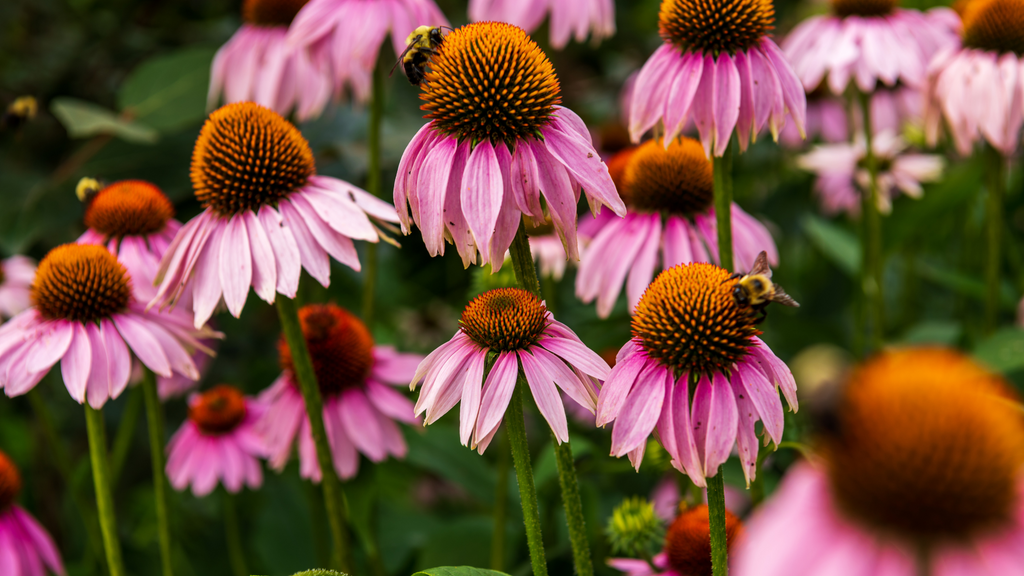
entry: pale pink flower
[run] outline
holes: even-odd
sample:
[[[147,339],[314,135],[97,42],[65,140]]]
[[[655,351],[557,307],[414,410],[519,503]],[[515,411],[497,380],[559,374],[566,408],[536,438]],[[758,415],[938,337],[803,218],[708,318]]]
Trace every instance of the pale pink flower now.
[[[287,42],[289,24],[305,2],[301,0],[246,0],[243,5],[243,24],[226,44],[219,49],[212,63],[210,84],[208,94],[208,105],[211,110],[222,100],[226,103],[253,101],[284,115],[294,113],[299,122],[319,116],[331,97],[332,89],[329,66],[325,57],[309,47],[296,48]]]
[[[681,503],[685,505],[680,496],[679,487],[679,478],[673,470],[665,474],[652,491],[650,498],[656,514],[664,520],[671,521],[679,512]],[[751,506],[751,500],[746,490],[726,484],[724,488],[726,509],[742,515]],[[707,492],[705,487],[702,491],[702,502],[707,504]]]
[[[421,128],[407,147],[399,165],[393,196],[405,233],[409,233],[414,222],[419,227],[428,252],[433,256],[443,254],[446,240],[455,244],[465,266],[490,263],[498,271],[524,214],[538,222],[550,217],[570,259],[579,259],[575,220],[581,188],[595,212],[603,203],[621,216],[626,210],[593,143],[589,132],[576,113],[557,105],[560,90],[551,63],[524,31],[509,24],[487,22],[468,25],[449,33],[431,62],[421,96],[430,122]],[[482,89],[498,71],[514,80],[493,99],[480,100],[461,96]],[[480,67],[466,67],[464,58],[478,50],[496,55],[479,61]],[[477,116],[490,118],[485,122],[477,121]],[[548,214],[540,202],[543,194]]]
[[[7,576],[44,576],[49,573],[63,576],[65,571],[59,552],[52,538],[41,524],[27,512],[15,503],[16,498],[22,487],[22,481],[18,469],[5,453],[0,452],[0,574]]]
[[[805,133],[803,136],[793,123],[787,123],[779,133],[779,142],[789,148],[802,148],[805,144],[805,139],[811,141],[819,139],[824,142],[844,142],[848,140],[849,123],[845,104],[842,99],[829,95],[817,95],[807,94],[807,100]]]
[[[539,266],[540,275],[552,278],[557,281],[561,280],[566,269],[568,257],[561,241],[556,234],[546,234],[529,236],[529,242],[532,256]]]
[[[814,187],[819,196],[824,211],[829,214],[844,212],[855,216],[860,213],[862,194],[866,192],[870,184],[870,174],[865,164],[866,146],[862,137],[858,137],[853,144],[834,144],[820,145],[798,159],[798,164],[801,168],[818,174]],[[891,132],[883,132],[875,135],[872,142],[876,161],[880,167],[877,178],[878,194],[877,200],[879,209],[883,214],[891,212],[892,200],[901,193],[918,200],[923,194],[922,182],[934,182],[941,179],[944,163],[942,156],[907,152],[907,145],[903,139]]]
[[[880,14],[877,9],[885,3],[858,3],[847,0],[834,0],[832,14],[814,16],[802,22],[788,35],[782,47],[794,70],[806,90],[811,91],[824,82],[835,95],[843,95],[851,79],[862,93],[871,93],[881,84],[891,87],[901,84],[917,88],[924,86],[928,62],[936,52],[958,44],[959,17],[949,8],[937,8],[925,13],[898,8],[894,0]],[[866,8],[872,13],[859,14]]]
[[[233,317],[240,316],[251,287],[262,300],[273,304],[277,292],[294,299],[302,267],[324,286],[329,286],[331,257],[357,271],[361,270],[353,239],[377,242],[381,233],[372,221],[399,222],[393,206],[344,181],[315,174],[314,158],[307,142],[293,125],[273,111],[253,103],[228,104],[211,114],[202,129],[193,154],[191,174],[196,197],[206,209],[182,227],[165,254],[157,275],[159,290],[149,305],[174,306],[182,296],[191,294],[196,327],[205,324],[222,300]],[[229,172],[218,167],[229,162],[241,169]]]
[[[401,54],[406,48],[407,37],[419,26],[448,26],[448,22],[433,0],[310,0],[298,13],[288,30],[287,41],[292,48],[313,50],[329,62],[332,89],[338,94],[350,89],[355,99],[361,102],[367,101],[371,94],[371,77],[385,38],[390,31],[391,44],[395,54]]]
[[[354,477],[358,471],[360,453],[376,463],[389,457],[404,458],[408,450],[397,422],[417,424],[412,402],[388,385],[406,385],[411,382],[417,365],[423,358],[419,355],[399,353],[389,346],[375,346],[366,326],[347,311],[333,304],[303,306],[298,313],[313,362],[323,402],[323,418],[336,472],[343,479]],[[290,352],[282,337],[279,347],[284,372],[258,399],[268,407],[257,428],[267,444],[270,466],[279,471],[285,466],[297,441],[301,476],[319,483],[322,478],[303,397],[294,380]]]
[[[691,262],[718,261],[716,216],[713,206],[713,183],[712,166],[698,141],[680,136],[666,148],[659,141],[648,140],[629,156],[618,188],[629,209],[625,218],[600,215],[580,228],[580,234],[588,242],[576,278],[576,295],[585,303],[596,300],[599,318],[608,318],[625,284],[629,312],[632,313],[656,271]],[[751,268],[758,253],[765,250],[772,265],[778,262],[777,250],[769,232],[761,223],[733,203],[731,207],[733,246],[736,270],[746,272]]]
[[[808,95],[807,112],[807,140],[819,139],[825,143],[841,143],[849,141],[849,132],[852,126],[854,133],[862,133],[862,114],[859,106],[850,106],[847,100],[832,94],[823,85]],[[900,133],[908,124],[918,127],[923,126],[923,97],[920,90],[899,84],[896,88],[879,87],[870,95],[872,127],[875,133],[886,131]],[[805,144],[795,127],[788,123],[780,134],[780,141],[789,148],[800,148]]]
[[[1024,118],[1024,46],[1020,42],[1020,6],[1009,0],[984,0],[968,4],[964,11],[963,46],[951,45],[933,58],[928,68],[926,94],[926,136],[930,144],[936,144],[942,126],[947,126],[959,154],[969,155],[975,143],[983,139],[1005,156],[1010,156],[1017,151]]]
[[[461,401],[459,418],[461,443],[483,453],[501,424],[521,370],[539,410],[559,443],[569,441],[565,409],[558,391],[562,391],[577,403],[593,412],[596,405],[597,380],[606,378],[609,368],[602,358],[584,345],[568,327],[556,320],[536,296],[519,288],[498,288],[478,296],[467,305],[460,320],[461,327],[451,340],[429,354],[417,368],[411,384],[412,389],[423,383],[415,408],[416,414],[425,414],[425,423],[430,425]],[[485,381],[484,373],[487,354],[492,351],[499,353]]]
[[[29,289],[35,275],[36,265],[31,259],[20,255],[14,255],[0,262],[0,318],[11,318],[30,306],[30,294]]]
[[[638,305],[632,324],[634,337],[618,352],[616,364],[602,387],[597,406],[597,426],[603,426],[613,421],[611,455],[618,457],[628,454],[633,465],[639,468],[649,435],[657,428],[659,441],[672,458],[672,465],[689,476],[694,483],[704,487],[706,478],[716,475],[736,444],[747,483],[754,478],[758,446],[754,425],[761,420],[765,435],[778,445],[784,428],[783,407],[777,392],[780,387],[792,410],[797,409],[796,386],[789,368],[757,337],[758,312],[751,308],[737,306],[732,293],[735,282],[726,270],[705,262],[675,266],[661,273],[651,284]]]
[[[733,557],[731,573],[740,576],[814,576],[825,574],[844,576],[914,576],[925,573],[937,576],[1021,576],[1024,572],[1024,432],[1017,404],[1002,397],[1008,384],[953,350],[919,348],[883,352],[855,370],[833,403],[827,418],[832,424],[817,440],[821,458],[797,464],[789,471],[770,500],[756,510]]]
[[[226,385],[218,385],[205,392],[191,395],[188,402],[189,407],[188,418],[171,438],[167,447],[168,456],[166,470],[171,486],[180,491],[191,485],[193,494],[199,498],[211,493],[219,481],[229,493],[237,493],[245,486],[256,490],[262,485],[262,472],[260,459],[266,457],[267,448],[255,430],[256,423],[266,410],[263,405],[251,398],[243,396],[239,389]]]
[[[200,375],[190,356],[197,349],[213,354],[198,339],[221,336],[207,329],[196,330],[181,316],[148,312],[131,294],[132,279],[122,264],[104,248],[92,245],[66,244],[53,249],[41,262],[33,284],[33,305],[0,327],[0,387],[11,397],[28,393],[59,360],[64,382],[73,399],[99,409],[109,399],[116,398],[128,385],[133,355],[154,373],[167,377],[177,373],[195,379]]]
[[[474,22],[491,21],[506,22],[517,26],[532,34],[541,24],[546,14],[550,13],[550,44],[557,49],[565,48],[572,37],[577,42],[584,42],[589,34],[595,43],[615,34],[615,13],[613,0],[469,0],[469,19]]]
[[[645,63],[636,81],[631,104],[629,128],[633,142],[639,142],[644,133],[662,123],[665,146],[679,135],[690,119],[696,124],[706,155],[722,156],[735,129],[742,152],[767,124],[775,139],[789,115],[803,135],[806,105],[804,91],[781,51],[767,35],[772,26],[774,14],[771,4],[740,0],[718,3],[702,3],[695,0],[663,0],[659,23],[663,43]],[[721,24],[726,11],[731,11],[729,28]]]

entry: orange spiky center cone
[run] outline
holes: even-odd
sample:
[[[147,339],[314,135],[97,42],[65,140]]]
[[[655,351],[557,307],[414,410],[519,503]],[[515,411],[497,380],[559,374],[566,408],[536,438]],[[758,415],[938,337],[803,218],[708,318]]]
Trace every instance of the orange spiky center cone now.
[[[659,27],[662,38],[685,52],[689,51],[717,56],[722,53],[734,54],[751,48],[773,29],[774,9],[770,0],[662,0],[659,16]]]
[[[677,574],[688,576],[712,576],[709,516],[708,505],[701,504],[683,510],[670,525],[665,537],[665,551],[669,568]],[[726,509],[726,536],[727,548],[731,550],[737,538],[742,533],[742,525],[738,517]]]
[[[206,391],[199,395],[197,401],[189,406],[189,417],[204,434],[211,435],[221,435],[232,431],[243,421],[246,415],[246,406],[244,397],[240,390],[230,385],[220,384]]]
[[[22,487],[22,480],[19,472],[16,466],[6,453],[0,451],[0,512],[6,511],[15,501]]]
[[[109,237],[119,238],[132,235],[146,235],[162,231],[169,220],[174,217],[174,206],[160,189],[150,183],[139,180],[126,180],[114,183],[104,188],[89,200],[85,211],[84,222],[86,226]]]
[[[462,331],[476,343],[485,348],[504,352],[525,349],[538,341],[547,325],[545,306],[536,296],[529,292],[518,288],[499,288],[484,293],[470,301],[463,312],[459,322]]]
[[[125,309],[131,299],[131,282],[126,270],[105,247],[93,245],[65,244],[50,251],[40,263],[30,289],[30,297],[33,305],[44,318],[50,320],[62,319],[84,323],[108,317]]]
[[[300,10],[309,0],[244,0],[242,8],[242,16],[244,21],[253,25],[265,27],[288,27]]]
[[[636,210],[686,216],[707,212],[713,201],[713,169],[700,143],[692,138],[681,137],[672,141],[667,149],[658,141],[650,140],[639,146],[627,160],[619,191],[624,201]]]
[[[299,317],[321,393],[325,397],[334,396],[349,388],[362,387],[373,366],[373,339],[366,327],[360,320],[346,310],[334,304],[310,304],[299,309]],[[283,335],[279,343],[280,360],[283,370],[294,376],[294,360]]]
[[[963,5],[963,44],[967,47],[1000,53],[1013,53],[1019,56],[1024,55],[1024,0],[973,0]]]

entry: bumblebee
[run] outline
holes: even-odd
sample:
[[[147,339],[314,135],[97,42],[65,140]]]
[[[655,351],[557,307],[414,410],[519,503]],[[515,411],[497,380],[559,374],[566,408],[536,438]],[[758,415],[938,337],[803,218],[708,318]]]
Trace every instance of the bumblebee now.
[[[452,28],[444,27],[419,26],[407,38],[407,45],[390,72],[393,73],[398,64],[402,63],[407,77],[410,83],[415,86],[419,86],[426,74],[426,66],[430,57],[443,42],[443,30]]]
[[[766,308],[769,303],[774,302],[793,307],[799,307],[798,303],[792,298],[778,285],[771,281],[772,272],[768,264],[766,252],[762,250],[758,255],[751,270],[745,275],[737,273],[732,274],[726,281],[736,280],[733,290],[733,297],[738,306],[751,308],[760,314],[755,323],[760,323],[767,317]]]
[[[80,202],[87,203],[91,201],[104,187],[104,183],[94,178],[84,177],[79,180],[76,186],[76,195]]]
[[[1,124],[10,129],[16,129],[26,122],[34,119],[38,112],[38,102],[33,96],[22,96],[15,99],[8,107],[2,116]]]

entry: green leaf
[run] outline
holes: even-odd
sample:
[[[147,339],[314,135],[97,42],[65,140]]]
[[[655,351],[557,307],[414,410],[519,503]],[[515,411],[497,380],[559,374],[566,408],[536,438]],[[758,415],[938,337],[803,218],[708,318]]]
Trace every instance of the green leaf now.
[[[850,276],[855,276],[860,269],[861,255],[861,250],[856,236],[840,226],[813,215],[807,215],[803,220],[803,228],[811,242],[830,260]]]
[[[89,102],[68,97],[57,97],[51,103],[51,111],[66,128],[70,137],[75,138],[84,138],[102,134],[109,134],[117,136],[129,142],[150,144],[158,141],[158,133],[150,127],[126,120],[109,110]]]
[[[118,94],[118,104],[122,111],[163,133],[170,132],[198,122],[206,116],[206,101],[210,75],[210,68],[214,50],[206,48],[192,48],[165,55],[157,56],[136,67],[123,83]]]
[[[343,573],[331,570],[321,569],[315,569],[313,570],[303,571],[295,574],[292,576],[347,576]]]
[[[492,570],[466,566],[460,566],[458,567],[438,567],[425,570],[416,573],[412,576],[509,576],[505,573]]]
[[[1006,328],[997,332],[977,345],[973,352],[975,359],[996,371],[1005,374],[1024,369],[1024,330],[1017,328]]]
[[[984,302],[987,297],[987,289],[983,281],[969,275],[926,262],[920,262],[918,268],[921,277],[968,297]],[[1008,311],[1016,310],[1017,302],[1012,286],[1005,282],[1000,286],[999,303],[1001,308]]]
[[[496,482],[494,472],[487,467],[486,460],[474,451],[460,444],[458,429],[441,423],[437,423],[426,427],[426,433],[406,433],[409,449],[406,461],[421,468],[429,470],[461,486],[480,501],[488,505],[493,501]]]
[[[903,336],[902,342],[909,344],[939,344],[951,346],[955,345],[961,337],[963,332],[961,324],[955,321],[941,320],[927,320],[910,327]]]

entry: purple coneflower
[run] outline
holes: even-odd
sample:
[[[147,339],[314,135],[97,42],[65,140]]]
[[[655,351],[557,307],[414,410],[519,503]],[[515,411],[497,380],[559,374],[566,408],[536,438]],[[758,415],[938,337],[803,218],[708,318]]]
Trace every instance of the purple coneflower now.
[[[781,388],[792,410],[797,408],[796,386],[789,368],[758,338],[758,313],[750,307],[739,306],[733,295],[734,282],[728,271],[709,263],[696,263],[672,267],[659,274],[641,298],[632,321],[633,337],[619,352],[615,366],[601,390],[597,407],[597,426],[603,426],[613,421],[611,455],[629,455],[632,464],[639,469],[648,436],[657,427],[659,440],[671,456],[673,466],[687,474],[696,485],[705,486],[705,479],[716,475],[729,456],[734,445],[738,445],[741,464],[748,482],[754,477],[758,446],[754,425],[761,419],[765,434],[776,444],[780,443],[784,424],[783,407],[776,388]]]
[[[137,359],[156,374],[168,377],[176,373],[195,379],[200,375],[190,355],[197,349],[213,354],[198,340],[218,335],[206,329],[195,331],[185,317],[147,311],[132,294],[132,278],[117,258],[100,245],[65,244],[50,251],[40,264],[31,288],[32,306],[0,327],[0,385],[8,396],[26,394],[59,360],[65,385],[73,399],[98,409],[109,399],[118,397],[129,382],[133,352]]]
[[[664,42],[646,62],[640,72],[633,90],[629,127],[633,142],[639,142],[643,134],[661,122],[665,145],[680,134],[689,119],[696,124],[706,155],[723,156],[735,128],[742,151],[767,124],[775,138],[789,114],[802,134],[805,121],[805,93],[779,48],[767,35],[773,27],[774,10],[770,0],[662,0],[659,17],[659,29]]]
[[[798,159],[799,167],[817,174],[814,187],[820,198],[823,210],[830,214],[845,212],[854,215],[860,214],[862,194],[866,192],[870,183],[870,175],[865,165],[866,149],[863,138],[857,138],[854,143],[820,145]],[[878,192],[877,198],[879,212],[890,213],[893,200],[901,192],[912,198],[920,198],[923,193],[921,182],[934,182],[941,178],[944,165],[942,157],[937,155],[906,153],[907,144],[901,137],[891,132],[885,132],[874,135],[872,147],[879,166],[877,178]]]
[[[240,316],[251,287],[262,300],[273,304],[277,292],[294,299],[302,268],[323,285],[330,285],[330,256],[357,271],[361,269],[352,239],[377,242],[380,232],[371,220],[398,222],[393,206],[348,183],[331,177],[315,175],[314,157],[307,141],[293,125],[273,111],[251,102],[226,105],[210,115],[201,131],[192,156],[191,177],[196,197],[206,210],[182,226],[164,257],[156,279],[161,284],[150,305],[174,305],[185,294],[191,294],[196,327],[205,323],[222,300],[234,317]]]
[[[14,502],[22,487],[22,480],[18,469],[6,454],[0,451],[0,574],[7,576],[45,576],[48,572],[62,576],[66,573],[59,552],[52,538],[41,524]]]
[[[448,21],[433,0],[310,0],[296,15],[288,31],[288,43],[291,48],[313,50],[329,62],[335,94],[341,94],[348,87],[358,101],[367,102],[371,93],[371,77],[384,39],[390,31],[394,54],[401,54],[406,48],[407,37],[419,26],[448,26]]]
[[[31,259],[20,255],[15,255],[0,261],[0,318],[9,318],[16,315],[31,305],[30,294],[30,287],[36,273],[36,265]]]
[[[255,429],[255,424],[265,411],[265,406],[245,396],[236,388],[221,384],[201,393],[193,394],[188,401],[188,418],[170,440],[167,447],[168,456],[166,472],[172,486],[177,490],[183,490],[191,484],[193,494],[199,498],[211,493],[219,481],[229,493],[238,493],[244,485],[256,490],[263,483],[260,459],[266,457],[266,447]]]
[[[559,106],[560,88],[551,62],[523,30],[510,24],[487,22],[464,26],[448,34],[431,61],[420,95],[429,123],[419,130],[403,154],[394,188],[394,200],[406,234],[415,222],[432,257],[444,253],[445,239],[455,244],[465,266],[477,262],[499,268],[525,214],[539,223],[549,215],[570,259],[579,259],[576,235],[576,213],[581,188],[595,212],[604,204],[621,216],[626,211],[583,122],[572,111]],[[543,194],[548,215],[540,203]]]
[[[358,471],[360,453],[377,463],[389,457],[403,458],[408,450],[396,421],[411,424],[417,423],[412,402],[388,385],[405,385],[412,381],[413,373],[422,356],[399,353],[389,346],[376,346],[366,326],[352,314],[333,304],[315,304],[301,307],[299,316],[323,400],[323,418],[336,472],[343,479],[352,478]],[[301,476],[317,482],[321,480],[321,472],[302,395],[295,380],[291,351],[282,336],[279,348],[283,373],[258,399],[268,407],[257,427],[267,444],[270,465],[279,471],[286,465],[297,438]]]
[[[1024,426],[1018,405],[1005,399],[1006,384],[956,351],[925,348],[883,352],[852,373],[829,415],[830,426],[819,439],[822,459],[795,465],[771,499],[756,511],[737,549],[731,571],[738,576],[810,576],[819,574],[910,576],[929,574],[936,576],[1024,575]]]
[[[1024,118],[1024,43],[1020,34],[1024,21],[1024,3],[1019,0],[979,0],[968,3],[964,9],[963,26],[963,46],[952,45],[932,59],[928,69],[926,123],[926,134],[931,144],[936,142],[944,119],[958,151],[966,157],[978,140],[983,137],[1004,156],[1010,156],[1017,150]]]
[[[243,25],[226,44],[219,49],[213,61],[207,103],[212,110],[222,98],[226,103],[254,101],[284,116],[294,111],[296,118],[301,121],[319,116],[330,98],[332,89],[327,60],[312,49],[298,49],[288,45],[286,39],[291,22],[308,0],[244,0],[242,9]]]
[[[595,43],[615,34],[615,13],[613,0],[469,0],[469,17],[472,22],[492,21],[505,22],[518,26],[530,34],[540,26],[546,14],[550,12],[550,44],[557,49],[561,49],[569,43],[571,36],[578,42],[585,41],[589,33]]]
[[[649,140],[629,154],[618,189],[629,210],[624,218],[600,217],[579,232],[589,238],[576,278],[576,293],[581,300],[588,303],[597,300],[598,315],[603,318],[609,316],[625,282],[629,311],[633,311],[657,270],[693,262],[718,261],[712,166],[698,141],[678,136],[666,149],[659,141]],[[766,250],[770,263],[777,264],[778,256],[775,244],[766,228],[734,203],[732,207],[732,233],[736,267],[743,271],[749,270],[759,252]]]
[[[611,558],[607,561],[611,567],[626,573],[626,576],[712,576],[709,513],[707,504],[700,504],[685,509],[675,515],[666,533],[663,550],[652,558],[650,562],[641,559]],[[734,549],[734,544],[742,537],[743,525],[739,518],[727,509],[725,513],[727,547],[730,551]]]
[[[565,409],[558,392],[559,388],[576,402],[593,412],[596,405],[596,381],[606,378],[610,369],[601,357],[586,347],[568,327],[556,320],[536,296],[519,288],[498,288],[484,293],[469,302],[460,319],[460,329],[451,340],[429,354],[418,367],[412,381],[413,390],[422,381],[423,385],[415,408],[417,414],[425,413],[425,424],[431,424],[460,402],[460,438],[462,443],[483,453],[503,420],[521,372],[539,409],[559,443],[569,441]],[[496,353],[493,365],[485,381],[485,367],[489,353]]]
[[[843,95],[851,78],[862,93],[874,92],[879,83],[892,87],[898,83],[917,88],[923,86],[928,62],[937,51],[958,44],[959,17],[949,8],[938,8],[926,13],[898,8],[899,0],[831,0],[832,14],[812,16],[797,26],[784,41],[783,49],[806,90],[811,91],[824,82],[835,95]]]

